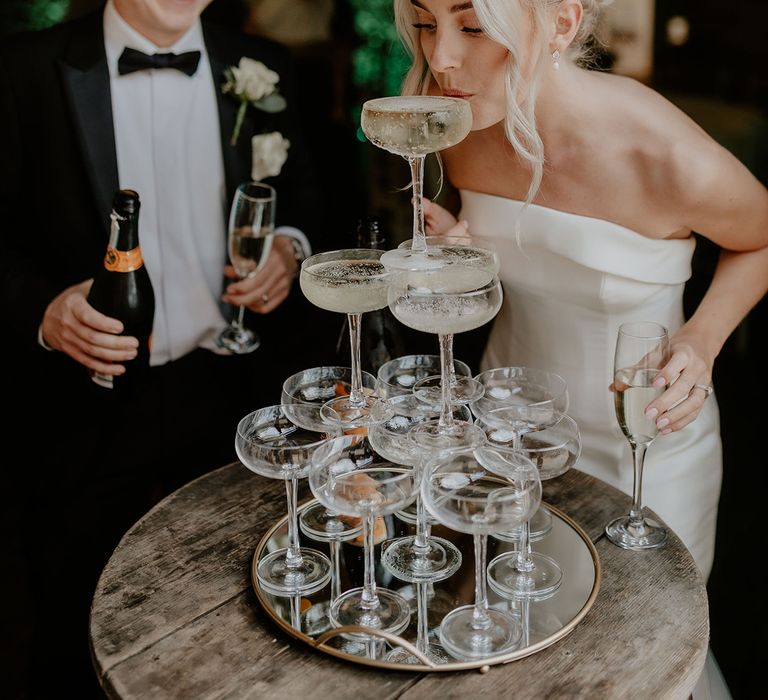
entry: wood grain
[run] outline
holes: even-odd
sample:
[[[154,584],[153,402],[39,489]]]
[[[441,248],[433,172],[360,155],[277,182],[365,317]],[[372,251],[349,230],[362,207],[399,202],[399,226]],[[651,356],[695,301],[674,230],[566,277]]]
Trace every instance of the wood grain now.
[[[238,463],[223,468],[191,483],[159,504],[126,534],[103,573],[94,597],[91,620],[91,641],[95,667],[109,696],[126,700],[142,698],[298,698],[311,693],[333,698],[465,698],[479,695],[524,698],[687,698],[704,663],[708,639],[707,591],[692,558],[675,536],[666,547],[646,552],[625,551],[609,543],[602,534],[606,521],[628,510],[629,498],[598,480],[574,470],[545,484],[545,500],[574,518],[596,544],[603,570],[601,589],[592,609],[570,635],[540,652],[504,666],[492,666],[489,673],[414,674],[374,670],[328,657],[288,637],[264,614],[252,590],[249,571],[252,555],[262,534],[286,511],[283,482],[259,478]]]

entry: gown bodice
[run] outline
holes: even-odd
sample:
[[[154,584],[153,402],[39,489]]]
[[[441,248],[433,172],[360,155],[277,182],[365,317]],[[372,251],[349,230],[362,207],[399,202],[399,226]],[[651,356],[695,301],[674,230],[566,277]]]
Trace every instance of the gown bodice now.
[[[618,425],[609,388],[612,379],[614,350],[619,324],[629,321],[655,321],[667,327],[671,336],[684,324],[683,289],[690,275],[695,239],[654,239],[607,220],[580,215],[463,189],[461,218],[468,220],[471,234],[492,239],[499,253],[504,302],[494,322],[480,367],[529,366],[556,372],[564,377],[569,387],[569,413],[580,426],[583,452],[576,467],[632,494],[633,472],[629,446]],[[721,451],[717,405],[712,396],[696,420],[681,431],[657,437],[648,449],[643,480],[643,503],[657,512],[685,542],[706,577],[711,566],[721,474]]]

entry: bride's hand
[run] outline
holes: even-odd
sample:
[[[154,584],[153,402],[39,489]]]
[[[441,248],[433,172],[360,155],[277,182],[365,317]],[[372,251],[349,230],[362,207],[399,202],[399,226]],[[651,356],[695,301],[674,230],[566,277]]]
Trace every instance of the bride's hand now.
[[[693,333],[682,330],[670,339],[670,359],[662,369],[656,381],[661,382],[667,387],[663,394],[648,405],[646,415],[656,422],[661,434],[665,434],[682,429],[697,417],[710,394],[703,387],[711,386],[714,360],[700,339]]]
[[[454,236],[462,235],[467,235],[468,230],[468,226],[466,221],[459,222],[451,213],[439,205],[424,197],[424,205],[425,227],[427,236],[449,235]]]

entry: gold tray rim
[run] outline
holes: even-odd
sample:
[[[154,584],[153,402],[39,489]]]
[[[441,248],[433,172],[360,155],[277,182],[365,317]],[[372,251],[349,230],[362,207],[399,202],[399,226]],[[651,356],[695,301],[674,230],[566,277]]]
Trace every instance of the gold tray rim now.
[[[276,521],[261,538],[254,551],[251,562],[251,584],[262,608],[283,632],[317,650],[342,660],[370,667],[403,672],[452,672],[478,669],[482,672],[489,670],[490,666],[504,664],[532,655],[550,646],[570,634],[586,615],[593,605],[600,589],[602,577],[602,569],[596,547],[587,534],[573,519],[558,508],[542,501],[542,505],[562,520],[576,532],[585,544],[591,555],[595,574],[593,586],[589,596],[582,607],[570,621],[555,633],[536,643],[518,650],[492,657],[470,661],[459,661],[433,665],[417,664],[401,664],[349,654],[325,644],[322,640],[328,637],[328,632],[315,640],[297,630],[276,614],[266,598],[266,593],[258,583],[257,568],[259,557],[267,542],[277,529],[287,522],[287,514]],[[314,498],[298,506],[297,515],[304,509],[316,503]]]

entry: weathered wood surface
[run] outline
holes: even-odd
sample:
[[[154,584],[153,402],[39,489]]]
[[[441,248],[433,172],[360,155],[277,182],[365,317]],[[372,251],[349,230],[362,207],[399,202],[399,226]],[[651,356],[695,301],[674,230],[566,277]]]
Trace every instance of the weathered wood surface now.
[[[259,478],[235,463],[193,482],[159,504],[127,533],[104,570],[94,597],[91,619],[91,640],[95,665],[107,694],[116,698],[297,698],[310,693],[340,700],[366,698],[465,698],[480,695],[522,698],[687,698],[704,663],[708,640],[708,618],[705,586],[690,556],[676,537],[664,548],[647,552],[630,552],[611,545],[602,534],[605,522],[628,509],[630,499],[602,482],[574,470],[545,484],[545,499],[575,519],[596,544],[603,570],[601,589],[592,609],[569,636],[533,656],[491,669],[490,673],[413,674],[371,670],[320,654],[285,636],[263,613],[250,585],[250,562],[259,538],[285,511],[283,483]]]

